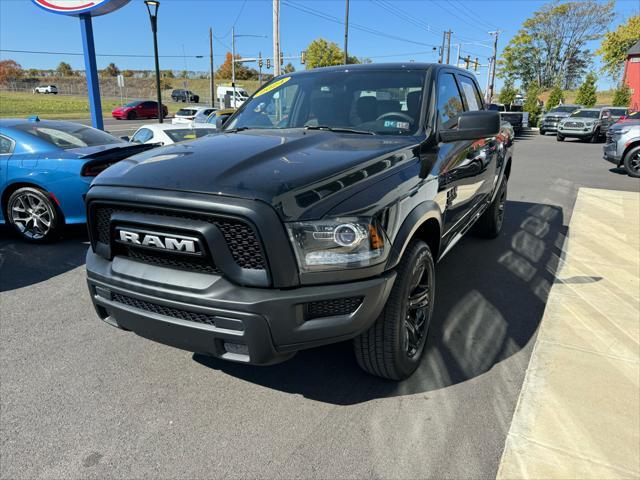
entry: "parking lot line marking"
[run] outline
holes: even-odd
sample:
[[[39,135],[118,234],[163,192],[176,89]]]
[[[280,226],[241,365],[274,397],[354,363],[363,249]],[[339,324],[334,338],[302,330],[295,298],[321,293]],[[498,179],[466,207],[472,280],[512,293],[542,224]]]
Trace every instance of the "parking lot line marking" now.
[[[557,275],[558,280],[552,287],[506,442],[497,475],[497,479],[538,478],[640,478],[640,301],[637,290],[640,277],[640,193],[582,188],[578,194]],[[625,265],[619,257],[606,254],[623,242]],[[604,202],[617,207],[616,216],[605,209],[593,207]],[[565,279],[581,279],[569,282]]]

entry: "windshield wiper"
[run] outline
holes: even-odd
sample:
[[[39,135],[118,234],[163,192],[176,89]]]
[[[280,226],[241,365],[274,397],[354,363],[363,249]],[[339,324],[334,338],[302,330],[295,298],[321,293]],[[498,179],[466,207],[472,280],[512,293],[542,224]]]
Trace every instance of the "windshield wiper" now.
[[[348,128],[342,127],[332,127],[320,125],[315,126],[305,126],[304,129],[307,130],[321,130],[334,132],[339,133],[348,133],[368,135],[375,135],[375,133],[371,131],[367,131]]]
[[[237,127],[232,129],[226,130],[222,130],[222,133],[235,133],[246,130],[250,129],[252,127],[243,126],[241,127]]]

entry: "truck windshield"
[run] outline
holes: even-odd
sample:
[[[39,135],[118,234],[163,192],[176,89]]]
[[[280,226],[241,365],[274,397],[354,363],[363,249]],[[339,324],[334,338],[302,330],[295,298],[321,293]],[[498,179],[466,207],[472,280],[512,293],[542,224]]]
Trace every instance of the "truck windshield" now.
[[[549,113],[569,113],[574,111],[578,109],[580,107],[570,106],[559,106],[561,107],[556,107],[550,110]]]
[[[571,117],[592,118],[599,118],[600,114],[600,111],[594,110],[576,110],[571,116]]]
[[[325,127],[329,129],[342,129],[392,135],[414,135],[419,127],[425,73],[420,71],[352,71],[315,72],[277,78],[256,92],[224,129],[276,129]]]

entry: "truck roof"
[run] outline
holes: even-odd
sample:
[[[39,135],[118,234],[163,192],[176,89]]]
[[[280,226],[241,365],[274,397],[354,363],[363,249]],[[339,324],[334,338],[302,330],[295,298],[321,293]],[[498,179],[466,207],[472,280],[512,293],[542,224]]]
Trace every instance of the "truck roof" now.
[[[344,71],[385,71],[402,70],[407,71],[439,69],[445,68],[458,70],[461,72],[471,73],[467,70],[459,68],[452,65],[432,63],[416,62],[405,62],[403,63],[398,62],[394,63],[382,63],[360,64],[354,64],[315,68],[311,70],[305,70],[286,74],[287,76],[302,75],[308,74],[319,71],[324,72],[328,72],[333,71],[337,72]]]

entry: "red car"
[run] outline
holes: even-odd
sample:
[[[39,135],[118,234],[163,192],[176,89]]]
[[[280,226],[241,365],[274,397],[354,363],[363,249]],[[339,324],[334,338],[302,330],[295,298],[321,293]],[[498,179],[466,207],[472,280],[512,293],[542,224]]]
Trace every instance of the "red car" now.
[[[117,108],[112,111],[112,116],[117,119],[126,119],[131,120],[139,118],[157,118],[158,114],[158,104],[154,101],[134,101]],[[163,117],[167,117],[168,113],[167,107],[163,105]]]

